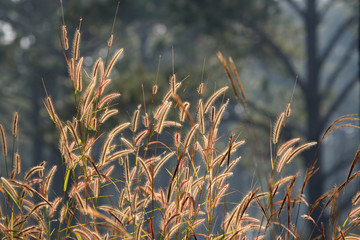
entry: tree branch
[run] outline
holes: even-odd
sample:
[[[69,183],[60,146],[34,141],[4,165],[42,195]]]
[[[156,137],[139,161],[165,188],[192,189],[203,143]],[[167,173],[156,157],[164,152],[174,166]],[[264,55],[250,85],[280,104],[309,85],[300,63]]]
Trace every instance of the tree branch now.
[[[324,17],[327,13],[331,7],[332,7],[335,2],[335,0],[329,0],[323,7],[320,11],[321,12],[321,16]]]
[[[339,75],[343,69],[347,64],[351,58],[352,54],[353,53],[357,43],[357,39],[354,38],[351,44],[347,45],[349,46],[346,50],[343,56],[338,62],[337,66],[329,76],[327,81],[326,88],[324,91],[324,94],[330,90],[337,79]]]
[[[350,80],[346,86],[345,86],[341,92],[337,97],[331,106],[326,114],[322,117],[321,122],[321,126],[323,126],[324,125],[326,120],[330,119],[331,115],[334,113],[344,100],[347,94],[352,90],[354,85],[359,81],[357,73],[350,79]]]
[[[332,50],[333,50],[335,45],[346,30],[354,23],[356,23],[356,17],[353,16],[344,21],[336,30],[332,37],[329,41],[319,60],[320,64],[322,64],[330,54]]]
[[[255,34],[256,34],[260,37],[262,41],[270,47],[277,56],[281,62],[285,65],[289,73],[293,76],[298,76],[298,75],[295,69],[290,60],[285,54],[281,48],[261,29],[255,25],[253,24],[246,24],[245,22],[245,26],[247,26],[253,30]],[[302,90],[302,92],[306,90],[301,78],[299,76],[298,79],[298,84]]]
[[[303,10],[299,5],[292,0],[286,0],[286,1],[295,11],[296,12],[302,17],[304,17],[305,14]]]

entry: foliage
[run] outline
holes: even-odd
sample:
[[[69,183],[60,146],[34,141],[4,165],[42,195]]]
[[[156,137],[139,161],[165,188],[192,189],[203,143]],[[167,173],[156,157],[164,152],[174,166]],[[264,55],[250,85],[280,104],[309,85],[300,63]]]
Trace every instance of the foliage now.
[[[343,198],[347,185],[359,177],[360,171],[354,168],[360,154],[359,148],[350,167],[346,181],[325,193],[310,208],[308,213],[300,216],[301,205],[308,205],[304,192],[309,180],[319,170],[315,167],[316,155],[301,182],[299,173],[288,176],[283,170],[299,153],[317,144],[313,142],[297,144],[300,139],[282,139],[282,133],[291,114],[291,101],[280,115],[273,128],[273,135],[270,141],[271,153],[267,161],[270,171],[259,172],[258,177],[267,175],[267,188],[255,186],[236,204],[227,203],[226,198],[233,193],[228,181],[235,166],[241,159],[238,149],[245,144],[235,129],[223,135],[219,135],[219,126],[230,100],[221,100],[229,87],[223,87],[208,96],[206,82],[202,82],[197,89],[197,100],[189,100],[183,97],[182,84],[175,74],[171,75],[167,92],[160,101],[153,101],[158,92],[159,85],[152,85],[152,102],[147,105],[140,105],[135,109],[129,122],[121,123],[107,134],[102,125],[118,112],[113,102],[121,94],[106,91],[112,84],[110,77],[115,64],[123,53],[123,48],[113,52],[112,34],[108,43],[108,61],[99,57],[91,70],[84,66],[84,58],[80,53],[81,30],[77,29],[71,42],[68,37],[66,26],[62,25],[62,44],[73,90],[75,113],[72,119],[66,121],[60,118],[49,95],[43,101],[50,118],[58,132],[63,184],[60,194],[50,195],[57,190],[52,188],[52,181],[58,166],[48,168],[44,162],[23,174],[21,170],[21,156],[17,149],[18,133],[18,113],[14,115],[12,130],[12,147],[8,154],[8,143],[3,126],[0,125],[6,176],[1,178],[1,200],[0,219],[1,237],[5,239],[58,239],[64,237],[74,239],[165,239],[199,238],[220,239],[246,238],[259,239],[268,237],[282,239],[312,237],[301,229],[301,218],[314,223],[314,229],[320,229],[320,238],[325,239],[323,228],[328,228],[333,239],[358,239],[359,211],[359,192],[353,197],[352,208],[345,222],[337,222],[340,211],[337,203]],[[219,52],[218,57],[223,65],[239,104],[243,104],[249,112],[245,93],[231,57],[228,62]],[[339,127],[359,127],[355,124],[359,119],[351,114],[339,118],[328,128],[319,143]],[[311,217],[311,213],[319,207],[324,211],[330,208],[329,222],[321,223]],[[160,172],[167,173],[166,181],[160,178]],[[220,143],[223,138],[229,138],[227,146]],[[241,127],[252,132],[252,124]],[[257,146],[250,138],[248,147]],[[122,171],[121,177],[115,177],[118,170]]]

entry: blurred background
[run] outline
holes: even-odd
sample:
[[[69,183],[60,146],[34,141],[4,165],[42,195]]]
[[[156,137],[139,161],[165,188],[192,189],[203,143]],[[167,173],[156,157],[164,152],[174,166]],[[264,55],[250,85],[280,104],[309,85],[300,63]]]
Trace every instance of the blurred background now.
[[[251,118],[261,143],[261,158],[269,166],[269,150],[270,125],[284,109],[291,97],[296,77],[298,79],[292,103],[292,115],[287,125],[284,140],[299,136],[305,141],[318,141],[329,124],[343,114],[358,113],[360,100],[358,35],[359,27],[359,0],[353,0],[194,0],[121,0],[114,29],[114,50],[123,46],[125,53],[114,69],[111,77],[114,90],[122,94],[117,107],[122,114],[113,119],[113,124],[129,119],[135,107],[143,102],[141,85],[145,90],[145,99],[151,100],[151,86],[157,81],[161,93],[166,92],[169,78],[173,70],[187,88],[186,96],[191,99],[195,89],[202,82],[207,82],[207,93],[211,94],[215,89],[229,84],[226,74],[216,55],[217,50],[233,58],[241,78],[252,114]],[[46,96],[42,80],[45,84],[48,94],[54,99],[57,110],[64,120],[70,119],[73,113],[71,81],[68,77],[59,38],[62,21],[59,1],[37,0],[7,0],[0,3],[0,121],[10,134],[13,114],[16,110],[19,114],[19,132],[20,142],[17,148],[22,155],[23,170],[46,160],[50,166],[60,162],[56,131],[45,111],[42,100]],[[118,0],[63,0],[65,21],[70,39],[81,20],[81,54],[85,57],[84,65],[90,68],[99,56],[105,58]],[[349,165],[360,143],[359,131],[352,128],[342,128],[327,138],[318,154],[319,172],[310,183],[308,189],[308,201],[312,202],[328,189],[343,182],[346,178]],[[233,185],[241,197],[250,189],[254,171],[253,156],[244,149],[242,162],[236,170],[238,178]],[[231,99],[223,124],[225,132],[239,127],[250,120],[230,89],[227,96]],[[311,150],[292,163],[294,171],[303,171],[313,158],[315,150]],[[350,197],[359,189],[360,181],[348,193],[348,199],[342,202],[345,209],[351,204]],[[246,139],[246,133],[243,129],[239,135]]]

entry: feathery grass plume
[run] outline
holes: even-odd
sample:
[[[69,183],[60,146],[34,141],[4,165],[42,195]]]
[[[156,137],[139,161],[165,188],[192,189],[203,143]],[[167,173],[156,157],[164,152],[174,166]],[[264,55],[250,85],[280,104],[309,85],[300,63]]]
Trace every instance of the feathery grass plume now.
[[[143,217],[140,222],[137,226],[136,236],[135,238],[136,240],[140,240],[141,238],[141,233],[143,230],[142,226],[144,221]]]
[[[132,117],[131,126],[132,124],[132,131],[135,132],[137,131],[137,124],[140,110],[141,106],[142,105],[138,105],[137,109],[134,113]]]
[[[79,193],[84,189],[85,185],[85,184],[82,180],[81,182],[75,183],[74,184],[72,188],[68,194],[69,197],[75,197],[73,196],[77,193],[81,194]]]
[[[126,139],[127,138],[121,137],[121,141],[124,142],[127,147],[131,149],[135,152],[136,150],[136,148],[130,143],[131,142]]]
[[[138,209],[136,208],[137,204],[138,196],[139,192],[138,189],[134,189],[136,190],[132,192],[134,192],[132,196],[132,199],[130,200],[131,202],[131,206],[132,204],[133,209]],[[142,168],[138,169],[141,170],[141,169]]]
[[[284,150],[288,148],[290,146],[294,144],[300,140],[300,138],[294,138],[290,140],[281,145],[282,146],[278,149],[277,154],[277,156],[280,156]]]
[[[360,128],[360,126],[355,125],[350,123],[336,126],[336,124],[341,123],[342,123],[345,121],[360,121],[360,118],[354,117],[357,114],[348,114],[340,117],[333,121],[330,125],[325,131],[325,132],[322,137],[320,142],[322,142],[325,138],[338,129],[345,127],[349,127]]]
[[[77,64],[76,68],[75,79],[75,87],[78,92],[81,92],[82,90],[82,68],[84,57],[81,57]]]
[[[25,181],[29,179],[34,173],[43,171],[44,170],[44,166],[42,165],[38,165],[40,166],[36,166],[32,168],[25,174],[24,179]]]
[[[113,171],[115,167],[116,166],[112,165],[105,171],[104,172],[103,174],[104,178],[103,177],[102,182],[103,184],[106,180],[111,183],[112,183],[118,192],[119,194],[120,192],[119,190],[110,179],[109,177]]]
[[[204,83],[200,83],[199,87],[198,87],[197,91],[199,95],[203,95],[204,91]]]
[[[241,82],[237,71],[234,63],[232,58],[230,56],[229,58],[229,62],[234,75],[237,81],[237,83],[240,89],[241,95],[242,93],[243,101],[246,108],[247,106],[247,100],[245,96],[245,94],[242,83]]]
[[[171,89],[172,94],[175,94],[176,92],[176,76],[177,75],[173,74],[170,79],[170,83]]]
[[[109,118],[114,115],[118,113],[118,110],[116,109],[108,110],[107,108],[103,114],[102,114],[100,118],[99,123],[103,123]]]
[[[59,222],[62,223],[64,219],[65,215],[66,217],[67,207],[66,206],[62,206],[61,210],[60,211]]]
[[[94,85],[96,85],[96,78],[98,71],[99,68],[102,64],[103,66],[103,63],[101,57],[99,57],[95,63],[92,71],[92,78],[94,82]]]
[[[171,96],[174,95],[172,92],[173,92],[172,89],[172,87],[165,95],[162,100],[162,102],[164,102],[168,101]],[[181,82],[177,83],[175,85],[175,91],[181,86]],[[176,95],[176,92],[175,94]]]
[[[233,172],[225,172],[227,173],[222,173],[218,175],[212,179],[212,183],[215,184],[219,181],[223,181],[222,180],[229,177],[233,175]],[[210,186],[208,187],[209,189],[209,193],[210,191]]]
[[[146,164],[142,158],[139,157],[135,158],[139,161],[140,165],[146,174],[147,179],[151,184],[153,181],[153,179],[149,170],[146,165]]]
[[[184,106],[180,108],[180,121],[183,122],[185,121],[186,113],[188,110],[190,106],[190,103],[188,102],[184,102],[183,105]]]
[[[0,231],[1,229],[3,233],[6,234],[6,235],[10,240],[12,236],[11,236],[10,232],[11,232],[4,224],[0,223]]]
[[[125,159],[125,177],[127,184],[127,186],[131,184],[130,171],[129,158],[126,154]]]
[[[239,221],[243,216],[250,205],[250,204],[255,198],[257,191],[258,193],[259,188],[252,192],[251,190],[247,195],[244,196],[242,200],[235,208],[229,216],[225,219],[224,224],[224,228],[225,232],[229,232],[230,229],[233,224],[239,223]]]
[[[10,179],[13,179],[11,180],[15,179],[16,171],[16,169],[12,169],[11,172]]]
[[[70,77],[70,78],[72,81],[73,83],[75,80],[75,61],[73,57],[68,61],[68,73]]]
[[[44,207],[48,205],[47,204],[46,202],[41,202],[37,204],[29,211],[28,215],[30,216],[34,214],[35,213],[41,214],[40,210]]]
[[[214,106],[212,106],[210,116],[210,121],[213,123],[215,119],[216,113],[216,107]]]
[[[217,91],[209,98],[204,107],[204,113],[207,113],[209,109],[212,104],[216,99],[217,98],[224,92],[229,88],[227,86],[222,88]]]
[[[73,42],[73,56],[74,60],[77,60],[79,56],[80,42],[80,40],[81,34],[79,29],[76,29],[76,30]]]
[[[67,32],[66,25],[62,25],[62,35],[63,39],[64,49],[67,50],[69,49],[69,43],[67,35]]]
[[[360,236],[346,236],[345,235],[344,240],[360,240]]]
[[[93,231],[92,231],[88,228],[83,227],[82,230],[84,230],[87,234],[91,236],[91,239],[96,240],[103,240],[97,232]],[[91,213],[90,209],[86,209],[89,210],[87,213]]]
[[[44,183],[44,188],[46,192],[47,193],[48,193],[50,188],[51,182],[57,169],[57,166],[56,165],[52,167],[47,176]]]
[[[8,194],[12,196],[11,197],[15,202],[18,198],[18,194],[17,192],[12,185],[6,178],[2,177],[1,176],[2,183],[3,181],[4,186],[6,186]]]
[[[15,112],[13,120],[13,130],[12,128],[13,132],[13,136],[16,137],[18,132],[18,114],[19,113]]]
[[[172,97],[179,105],[181,109],[181,111],[184,111],[184,113],[181,112],[180,117],[180,121],[183,120],[182,123],[185,119],[185,117],[186,116],[192,126],[196,125],[195,124],[190,114],[187,109],[190,105],[190,102],[188,106],[185,105],[186,101],[185,103],[182,102],[180,98],[177,94],[173,94]],[[185,115],[184,117],[183,114],[185,114]]]
[[[109,76],[111,71],[119,57],[120,57],[124,50],[122,47],[121,49],[120,49],[115,53],[108,66],[105,73],[105,78]]]
[[[161,114],[164,110],[165,108],[169,103],[168,101],[164,101],[157,109],[154,115],[154,119],[158,120]]]
[[[200,131],[203,135],[205,132],[205,126],[204,111],[202,99],[199,99],[198,110],[199,108],[198,113],[198,119],[200,126]]]
[[[84,112],[83,116],[85,119],[84,118],[86,128],[89,128],[91,124],[92,118],[93,120],[93,116],[94,110],[93,112],[94,106],[91,104],[89,104],[89,108]],[[80,122],[82,119],[81,117]]]
[[[114,99],[119,97],[122,95],[119,93],[113,93],[109,94],[102,98],[98,105],[98,107],[99,109],[103,107],[104,105],[109,103],[110,102]]]
[[[48,97],[47,96],[46,101],[47,104],[44,103],[45,106],[48,112],[48,113],[52,120],[53,121],[55,122],[56,116],[56,115],[53,103],[50,97]]]
[[[179,132],[175,132],[174,137],[174,144],[176,147],[177,149],[180,145],[181,141],[181,134]]]
[[[0,130],[2,141],[3,150],[3,154],[6,158],[7,154],[7,146],[6,137],[2,124],[0,124]]]
[[[90,97],[92,96],[95,85],[94,82],[94,78],[88,85],[84,93],[83,95],[82,93],[82,102],[81,111],[82,115],[86,115],[85,114],[88,110],[90,108],[93,106],[93,102],[94,98]]]
[[[106,140],[104,145],[102,154],[101,155],[100,161],[99,163],[101,167],[104,164],[106,155],[107,155],[110,145],[115,135],[121,131],[131,125],[129,124],[131,123],[127,122],[120,125],[111,131],[108,136],[107,140]]]
[[[87,240],[91,240],[92,238],[84,231],[80,229],[77,228],[73,229],[72,228],[72,233],[73,231],[78,238],[79,239],[83,238]]]
[[[172,225],[172,226],[166,234],[165,237],[165,239],[171,239],[173,236],[180,228],[184,223],[182,222],[178,222],[180,223],[176,223]]]
[[[16,153],[15,156],[16,161],[15,162],[16,166],[15,164],[16,173],[19,174],[20,174],[21,170],[21,158],[20,154]]]
[[[184,150],[187,150],[188,146],[189,147],[191,140],[195,133],[199,125],[197,124],[195,124],[191,129],[188,134],[184,142]]]
[[[178,122],[174,121],[164,121],[163,123],[163,127],[182,127],[182,124]]]
[[[360,200],[360,190],[359,193],[358,191],[354,197],[353,197],[352,201],[352,205],[356,205]]]
[[[214,204],[213,202],[214,207],[218,207],[217,206],[219,203],[221,199],[222,198],[226,195],[225,194],[229,187],[229,184],[224,185],[219,191],[218,191],[214,200]]]
[[[239,157],[231,161],[230,163],[226,168],[223,173],[226,173],[232,170],[233,167],[237,165],[236,164],[240,161],[242,157],[240,155]]]
[[[213,160],[212,164],[213,166],[218,162],[219,162],[219,166],[223,166],[221,165],[225,162],[226,158],[229,165],[230,159],[230,155],[234,152],[236,152],[238,147],[243,146],[241,145],[245,144],[245,140],[242,140],[234,143],[232,142],[232,138],[230,138],[229,145],[227,149],[221,154]],[[241,156],[240,157],[241,159]]]
[[[221,52],[217,52],[217,54],[218,58],[223,65],[225,71],[227,75],[233,89],[233,91],[238,102],[240,103],[240,99],[234,83],[234,81],[230,73],[229,68],[227,64],[227,62],[223,56]]]
[[[152,94],[155,95],[157,94],[158,89],[158,85],[154,84],[156,85],[153,85],[152,90]]]
[[[66,125],[69,129],[72,135],[75,142],[76,142],[77,146],[80,146],[79,139],[75,126],[69,121],[67,121],[67,125]]]
[[[86,204],[84,200],[81,197],[79,193],[80,192],[75,191],[74,194],[77,204],[80,208],[79,210],[82,210],[80,211],[86,214],[87,213],[86,211],[87,207],[86,209]]]
[[[273,131],[273,143],[276,144],[278,142],[280,134],[280,132],[285,116],[285,112],[282,112],[278,118]]]
[[[293,175],[282,178],[279,180],[273,185],[274,187],[272,194],[274,195],[279,187],[283,185],[287,182],[291,180],[293,181],[295,178],[296,180],[299,174],[298,172],[296,175]]]
[[[143,120],[142,122],[146,129],[147,128],[149,127],[149,118],[147,113],[145,113],[143,117],[142,116]]]
[[[285,113],[286,117],[290,117],[291,113],[291,105],[289,102],[286,108]]]
[[[304,144],[298,147],[287,157],[286,162],[287,163],[288,163],[297,155],[303,151],[317,144],[317,142],[310,142],[305,144]]]
[[[126,150],[121,150],[116,152],[112,154],[106,158],[105,163],[109,163],[114,160],[126,155],[133,153],[134,153],[134,150],[132,149],[124,149]]]
[[[277,166],[277,172],[280,172],[285,164],[287,163],[287,160],[293,149],[293,147],[290,147],[290,148],[286,150],[280,159]]]
[[[139,145],[143,138],[147,135],[148,131],[149,130],[144,130],[138,134],[135,139],[135,145],[138,146],[139,146]]]
[[[316,225],[317,225],[314,219],[310,216],[306,214],[302,214],[304,215],[301,215],[301,217],[312,222]]]
[[[53,217],[55,212],[56,212],[56,210],[58,206],[62,199],[61,197],[57,197],[53,202],[53,205],[49,214],[50,217]]]
[[[229,99],[228,99],[225,104],[222,105],[217,114],[215,118],[215,119],[212,130],[213,130],[213,131],[217,129],[219,124],[220,124],[221,119],[224,112],[229,102]]]
[[[114,232],[115,236],[122,237],[124,237],[121,239],[131,239],[130,236],[126,230],[123,226],[117,224],[116,222],[105,215],[95,210],[88,206],[86,210],[86,212],[93,216],[93,218],[97,218],[102,219],[104,220],[106,224],[102,225],[108,228]],[[97,225],[101,226],[100,222],[99,224],[98,222]],[[100,236],[99,239],[100,240],[101,240]]]
[[[155,131],[159,133],[160,134],[162,132],[164,125],[165,120],[168,114],[172,104],[172,102],[167,102],[167,103],[164,108],[163,108],[159,117],[158,122],[155,128]]]
[[[350,218],[354,218],[355,216],[360,214],[360,206],[358,206],[358,207],[352,210],[349,215]]]
[[[107,44],[109,45],[107,46],[111,48],[113,43],[113,35],[112,33],[109,39]]]
[[[173,152],[171,152],[166,155],[159,161],[154,169],[153,174],[154,179],[155,177],[159,171],[160,169],[166,161],[172,157],[175,153]]]

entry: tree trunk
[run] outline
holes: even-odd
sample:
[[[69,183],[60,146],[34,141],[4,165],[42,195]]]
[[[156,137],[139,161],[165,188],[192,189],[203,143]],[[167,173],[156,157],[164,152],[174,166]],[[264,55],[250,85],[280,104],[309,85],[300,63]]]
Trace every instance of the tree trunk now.
[[[306,85],[305,100],[307,115],[307,131],[306,136],[308,141],[315,141],[319,142],[320,137],[323,127],[321,124],[320,114],[321,98],[319,91],[319,72],[320,68],[318,52],[318,40],[317,38],[319,13],[317,11],[317,0],[307,0],[307,6],[305,20],[306,35],[307,63],[306,67],[307,73],[305,84]],[[309,167],[316,156],[317,161],[314,168],[320,168],[320,169],[310,180],[308,184],[308,200],[311,205],[321,196],[324,191],[324,178],[321,173],[321,166],[322,160],[319,151],[315,157],[315,148],[305,151],[303,155],[306,167]],[[317,207],[312,215],[313,219],[316,221],[320,218],[318,226],[321,226],[321,221],[324,221],[324,218],[320,216],[322,208]],[[315,229],[312,237],[318,236],[320,233],[319,229]],[[313,224],[310,224],[310,231],[313,227]]]

